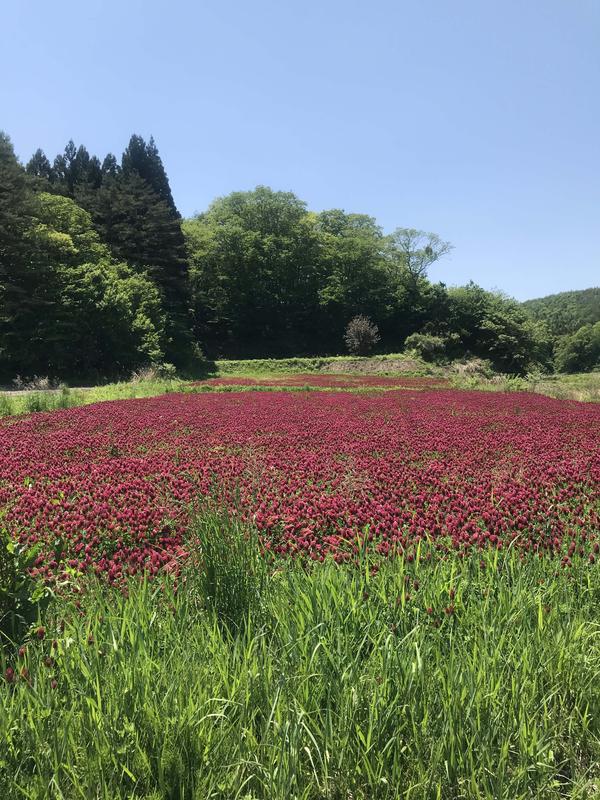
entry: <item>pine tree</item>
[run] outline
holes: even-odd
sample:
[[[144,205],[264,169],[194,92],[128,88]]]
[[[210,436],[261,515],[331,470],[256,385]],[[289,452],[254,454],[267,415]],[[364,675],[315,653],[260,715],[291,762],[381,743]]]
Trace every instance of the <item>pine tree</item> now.
[[[88,162],[85,180],[93,189],[98,189],[102,182],[103,177],[101,163],[97,156],[92,156]]]
[[[71,193],[73,188],[72,175],[73,164],[77,151],[73,140],[70,140],[66,146],[63,154],[57,155],[53,163],[53,170],[55,177],[55,184],[63,193],[67,194]]]

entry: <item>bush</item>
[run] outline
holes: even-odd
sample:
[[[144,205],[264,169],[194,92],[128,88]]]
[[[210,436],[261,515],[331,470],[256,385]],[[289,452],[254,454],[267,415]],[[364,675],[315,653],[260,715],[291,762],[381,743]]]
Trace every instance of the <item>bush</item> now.
[[[447,344],[446,339],[431,334],[421,333],[412,333],[405,341],[405,349],[414,352],[425,361],[437,361],[445,357]]]
[[[177,380],[177,369],[173,364],[166,362],[159,362],[137,369],[131,375],[129,380],[133,383],[138,383],[173,380]]]
[[[365,356],[371,353],[376,344],[380,341],[378,327],[372,323],[368,317],[359,315],[350,320],[346,328],[344,339],[349,352],[353,355]]]

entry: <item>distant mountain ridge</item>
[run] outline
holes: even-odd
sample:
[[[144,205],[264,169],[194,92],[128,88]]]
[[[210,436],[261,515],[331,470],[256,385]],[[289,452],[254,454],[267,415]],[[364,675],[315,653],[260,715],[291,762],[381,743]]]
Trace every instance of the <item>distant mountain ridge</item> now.
[[[534,319],[545,322],[553,335],[558,336],[573,333],[586,324],[594,324],[600,320],[600,287],[587,288],[589,289],[563,292],[525,301],[522,305]]]

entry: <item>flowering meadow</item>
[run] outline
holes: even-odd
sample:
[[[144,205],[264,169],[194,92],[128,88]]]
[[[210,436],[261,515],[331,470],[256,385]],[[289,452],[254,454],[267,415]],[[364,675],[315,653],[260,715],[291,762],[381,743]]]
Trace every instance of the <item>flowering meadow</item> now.
[[[37,552],[29,573],[46,588],[45,603],[21,640],[0,645],[0,796],[8,800],[123,798],[146,800],[429,800],[433,798],[479,800],[580,800],[597,795],[600,784],[600,717],[598,625],[600,610],[600,406],[519,393],[464,392],[404,378],[388,385],[333,377],[305,392],[288,379],[264,392],[247,384],[242,391],[190,391],[6,418],[0,422],[0,502],[3,529]]]
[[[154,574],[185,556],[185,532],[190,508],[209,497],[257,526],[265,549],[275,555],[297,555],[322,562],[330,554],[337,562],[352,560],[365,539],[382,556],[399,551],[412,558],[420,544],[427,542],[437,555],[489,548],[558,557],[566,567],[581,556],[593,563],[600,544],[600,405],[558,401],[530,394],[481,393],[427,388],[418,391],[394,390],[363,395],[348,392],[176,394],[141,400],[111,402],[4,420],[0,425],[0,503],[3,525],[24,543],[44,545],[32,572],[47,579],[67,565],[79,571],[99,573],[111,581],[142,571]],[[58,563],[55,554],[57,540],[65,559]]]

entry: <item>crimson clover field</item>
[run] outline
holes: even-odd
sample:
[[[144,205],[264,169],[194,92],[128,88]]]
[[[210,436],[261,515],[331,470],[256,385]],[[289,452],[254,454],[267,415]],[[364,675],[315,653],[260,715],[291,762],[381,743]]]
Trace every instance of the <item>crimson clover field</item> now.
[[[432,379],[341,378],[320,376],[316,384],[327,391],[259,391],[171,394],[148,399],[111,402],[5,420],[0,423],[0,505],[3,525],[24,543],[43,543],[33,574],[46,579],[68,567],[100,574],[112,582],[142,571],[154,574],[186,557],[186,524],[191,508],[210,497],[256,525],[264,547],[275,555],[296,555],[315,560],[351,560],[365,534],[381,555],[401,550],[409,560],[421,541],[430,542],[429,555],[491,547],[556,557],[567,568],[574,558],[594,562],[600,543],[600,406],[552,399],[532,394],[470,392],[431,387]],[[387,390],[358,393],[342,389],[377,385]],[[276,383],[299,386],[308,381],[303,376]],[[60,564],[54,559],[57,540],[65,556]]]
[[[600,405],[551,399],[537,394],[458,391],[433,378],[301,375],[290,378],[220,378],[157,397],[112,401],[3,419],[0,423],[0,532],[21,540],[26,567],[17,573],[14,609],[22,615],[0,648],[0,795],[7,800],[126,798],[145,800],[446,800],[579,800],[597,796],[600,783],[600,716],[598,623],[600,604]],[[33,587],[21,606],[23,581]]]

